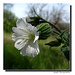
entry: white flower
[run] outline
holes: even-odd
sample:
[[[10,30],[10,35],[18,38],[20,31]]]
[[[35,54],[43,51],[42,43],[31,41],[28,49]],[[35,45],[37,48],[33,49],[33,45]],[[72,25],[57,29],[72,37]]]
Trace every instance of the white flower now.
[[[39,37],[39,33],[37,32],[37,28],[28,23],[27,23],[25,18],[23,18],[19,19],[16,23],[16,26],[18,27],[13,27],[12,29],[14,33],[15,32],[14,34],[13,32],[12,38],[13,41],[15,41],[15,46],[18,50],[23,49],[20,51],[20,55],[21,54],[24,56],[28,55],[26,56],[36,57],[34,56],[38,55],[39,51],[39,49],[37,41]]]

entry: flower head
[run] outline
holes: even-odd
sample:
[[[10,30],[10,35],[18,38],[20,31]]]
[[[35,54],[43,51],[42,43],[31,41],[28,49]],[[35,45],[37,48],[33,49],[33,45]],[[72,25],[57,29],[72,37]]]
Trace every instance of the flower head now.
[[[12,29],[14,33],[13,32],[12,39],[14,42],[15,40],[15,46],[18,50],[23,49],[20,51],[20,55],[21,54],[24,56],[28,55],[26,56],[36,57],[34,56],[38,55],[39,51],[39,47],[37,41],[39,37],[39,33],[37,32],[37,28],[28,23],[27,23],[25,18],[22,18],[20,19],[16,22],[16,26],[18,27],[13,27]]]

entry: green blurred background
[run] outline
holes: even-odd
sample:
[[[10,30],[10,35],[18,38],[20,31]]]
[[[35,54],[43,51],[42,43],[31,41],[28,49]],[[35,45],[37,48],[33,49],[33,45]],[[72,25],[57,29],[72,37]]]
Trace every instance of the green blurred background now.
[[[45,43],[50,42],[48,41],[54,40],[56,35],[54,35],[54,34],[47,39],[45,40],[40,40],[38,41],[40,52],[38,55],[33,58],[33,57],[26,56],[22,56],[20,53],[20,51],[15,48],[14,45],[15,42],[12,41],[12,32],[13,34],[12,30],[13,29],[11,28],[16,26],[16,22],[18,18],[19,17],[14,16],[16,15],[9,10],[13,7],[13,4],[4,4],[3,11],[3,25],[4,31],[3,29],[4,33],[3,31],[4,36],[3,39],[4,39],[3,44],[4,42],[3,49],[4,49],[3,52],[3,69],[8,70],[70,70],[70,62],[69,62],[61,51],[60,48],[62,45],[59,47],[52,47],[52,48],[48,46],[45,45]],[[52,22],[54,23],[58,23],[55,25],[61,25],[57,27],[61,28],[59,29],[64,29],[70,26],[65,23],[65,26],[61,24],[58,22]]]

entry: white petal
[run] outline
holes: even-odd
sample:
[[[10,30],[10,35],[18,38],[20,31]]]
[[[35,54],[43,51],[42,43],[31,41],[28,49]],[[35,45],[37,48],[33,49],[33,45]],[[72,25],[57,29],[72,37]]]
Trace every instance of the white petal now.
[[[18,33],[16,34],[21,35],[28,34],[28,31],[23,29],[19,29],[19,28],[14,27],[12,28],[13,32]]]
[[[34,39],[33,43],[38,40],[39,36],[35,35],[35,39]]]
[[[31,25],[30,24],[27,28],[30,32],[33,31],[33,26]]]
[[[21,36],[22,35],[16,34],[18,33],[13,33],[12,35],[12,39],[13,41],[17,41],[17,38]]]
[[[33,43],[29,45],[27,45],[21,50],[20,54],[23,54],[21,55],[25,56],[28,55],[26,56],[36,57],[34,56],[38,55],[39,51],[39,48],[37,42]]]
[[[31,25],[29,25],[28,28],[28,30],[32,31],[33,32],[34,32],[36,27],[35,27]]]
[[[18,28],[14,27],[12,28],[13,32],[14,32],[20,35],[25,33]]]
[[[37,39],[38,41],[39,35],[39,31],[38,33],[36,27],[34,30],[35,38],[33,42],[34,43]]]
[[[27,56],[36,57],[34,56],[38,55],[39,51],[39,48],[37,42],[36,42],[34,43],[33,43],[29,45],[28,46],[26,50],[26,52]]]
[[[18,29],[28,32],[28,28],[26,27],[31,26],[30,24],[26,22],[26,18],[22,18],[20,19],[16,22],[16,24]]]
[[[17,20],[19,21],[16,22],[16,24],[18,28],[22,28],[23,29],[27,27],[26,21],[25,21],[21,18]]]
[[[30,46],[28,46],[26,50],[26,55],[28,56],[35,57],[37,54],[36,49]]]
[[[35,36],[35,40],[34,38],[33,44],[37,39],[38,41],[39,36],[39,32],[37,32],[37,28],[33,26],[28,26],[29,31],[32,31],[34,34]]]
[[[28,46],[28,44],[24,46],[24,47],[20,52],[21,55],[26,56],[26,49]]]
[[[22,18],[18,19],[17,23],[16,21],[17,28],[24,29],[26,30],[28,26],[32,26],[32,25],[26,22],[26,18]]]
[[[20,39],[15,42],[15,47],[19,50],[23,48],[28,42],[28,40],[24,39]]]
[[[37,32],[37,28],[35,27],[33,27],[33,31],[36,36],[39,36],[39,32]]]
[[[28,39],[29,38],[27,34],[25,35],[20,35],[16,33],[13,33],[12,35],[12,39],[13,41],[17,41],[19,39]],[[24,34],[25,34],[25,33],[24,32]]]

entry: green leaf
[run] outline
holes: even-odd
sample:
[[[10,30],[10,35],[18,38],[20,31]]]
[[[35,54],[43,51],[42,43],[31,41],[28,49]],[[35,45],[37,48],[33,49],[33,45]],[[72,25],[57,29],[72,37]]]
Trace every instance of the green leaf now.
[[[55,46],[56,47],[61,45],[61,42],[57,40],[53,40],[55,41],[52,41],[48,43],[44,44],[46,45],[50,45],[48,46],[54,47]]]
[[[62,45],[61,50],[64,54],[67,59],[69,60],[69,58],[70,46],[63,46]]]
[[[60,35],[60,37],[65,37],[63,36],[67,33],[68,29],[65,29]]]
[[[60,37],[63,42],[66,46],[69,46],[70,42],[70,38],[69,29],[67,29],[63,31],[60,35]]]

